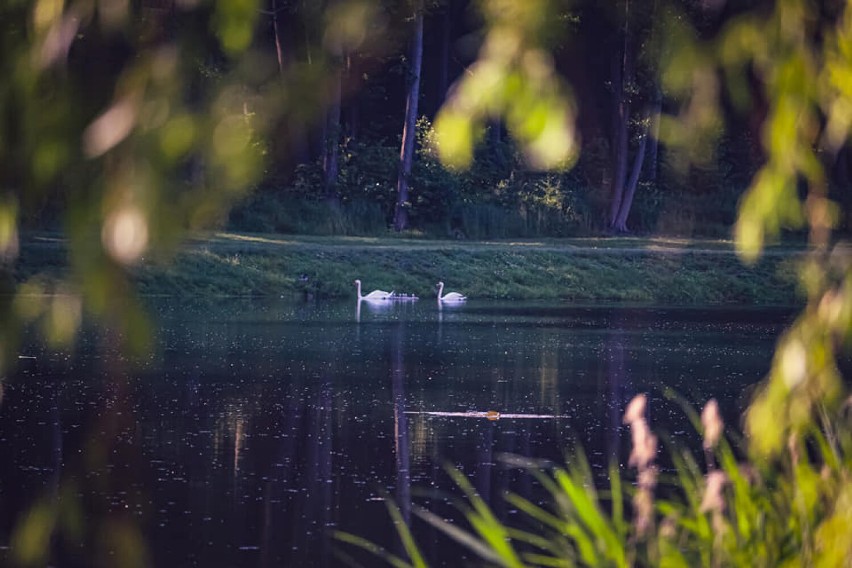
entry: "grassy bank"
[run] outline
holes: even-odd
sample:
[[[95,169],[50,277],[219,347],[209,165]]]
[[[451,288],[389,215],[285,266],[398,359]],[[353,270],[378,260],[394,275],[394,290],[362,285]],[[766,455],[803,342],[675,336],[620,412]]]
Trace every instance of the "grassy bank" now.
[[[378,288],[416,294],[422,297],[433,297],[436,283],[442,279],[450,290],[459,290],[474,298],[570,299],[587,302],[621,301],[672,304],[732,303],[737,304],[798,304],[795,270],[798,249],[772,248],[756,266],[744,266],[733,253],[729,242],[624,238],[481,242],[386,238],[341,238],[262,236],[219,233],[193,239],[180,251],[173,263],[147,262],[133,270],[142,294],[185,296],[253,295],[304,296],[319,298],[354,297],[353,279],[361,278],[367,291]],[[17,275],[21,280],[43,268],[62,271],[64,251],[61,241],[33,237],[23,247]]]

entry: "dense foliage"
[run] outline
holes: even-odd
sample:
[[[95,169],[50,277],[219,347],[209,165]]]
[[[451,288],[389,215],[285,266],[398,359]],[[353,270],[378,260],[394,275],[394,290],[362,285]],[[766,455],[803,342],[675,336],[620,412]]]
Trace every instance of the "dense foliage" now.
[[[411,214],[413,233],[437,238],[474,239],[585,236],[604,234],[606,197],[581,166],[583,161],[595,162],[594,152],[569,171],[542,171],[531,169],[510,139],[487,135],[477,148],[469,168],[456,170],[445,167],[434,153],[434,131],[425,117],[418,124],[420,132],[417,156],[411,178],[412,195]],[[322,186],[323,172],[319,161],[299,165],[291,177],[265,180],[253,194],[232,209],[227,227],[234,230],[267,233],[335,235],[379,235],[388,233],[393,213],[398,146],[383,139],[372,142],[352,140],[341,146],[341,164],[337,187],[339,202],[331,204],[315,188]],[[639,182],[639,192],[631,212],[631,228],[639,234],[682,236],[728,237],[735,218],[737,202],[746,185],[719,167],[697,167],[686,177],[673,166],[665,164],[658,182]]]

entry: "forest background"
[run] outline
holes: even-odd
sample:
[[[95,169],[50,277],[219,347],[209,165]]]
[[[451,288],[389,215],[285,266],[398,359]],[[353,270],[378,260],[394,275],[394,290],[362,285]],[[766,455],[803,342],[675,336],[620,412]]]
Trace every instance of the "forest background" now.
[[[660,145],[660,112],[676,112],[682,102],[676,89],[666,88],[659,70],[679,47],[665,29],[671,20],[673,33],[688,24],[701,37],[712,37],[726,23],[760,4],[752,2],[683,2],[675,13],[654,2],[577,2],[549,7],[551,15],[541,42],[552,56],[553,70],[567,80],[571,116],[576,119],[573,135],[579,148],[560,169],[545,171],[520,150],[500,116],[488,117],[477,137],[479,143],[463,171],[442,165],[435,150],[434,118],[453,93],[452,85],[476,59],[485,41],[482,16],[473,3],[458,1],[425,5],[422,35],[413,34],[406,5],[375,7],[367,37],[357,50],[345,50],[333,67],[342,82],[327,93],[327,116],[277,142],[292,159],[269,171],[261,192],[231,215],[232,228],[315,234],[377,234],[391,225],[397,230],[412,229],[435,237],[476,238],[567,236],[628,232],[729,237],[738,201],[765,157],[760,142],[767,101],[726,96],[707,133],[697,129],[691,154]],[[318,37],[317,15],[296,6],[283,28],[273,17],[268,45],[280,45],[283,64],[294,57],[311,62],[311,37]],[[400,149],[411,85],[420,84],[413,165],[400,165]],[[831,185],[839,197],[848,181],[846,150],[830,157]],[[401,206],[409,218],[398,218]],[[406,196],[399,195],[405,178]]]
[[[715,86],[713,75],[685,79],[660,71],[670,65],[701,67],[711,38],[746,14],[768,13],[774,3],[750,1],[661,3],[656,1],[550,2],[519,11],[519,22],[537,12],[548,14],[545,20],[524,23],[536,30],[535,52],[542,77],[520,75],[477,88],[507,98],[533,96],[517,105],[528,121],[544,121],[550,94],[528,93],[510,82],[545,83],[568,103],[564,113],[572,125],[561,133],[570,148],[550,163],[532,158],[519,142],[517,119],[501,116],[494,94],[476,131],[467,134],[478,142],[464,168],[440,158],[434,125],[441,107],[458,95],[460,82],[480,55],[494,47],[487,30],[515,8],[488,8],[467,0],[426,1],[422,6],[407,2],[270,0],[266,2],[233,2],[201,6],[168,0],[145,0],[137,3],[115,2],[131,12],[128,28],[119,33],[87,31],[52,55],[73,81],[73,90],[43,95],[52,110],[34,120],[32,132],[50,126],[61,135],[92,121],[107,101],[121,70],[152,48],[180,44],[179,85],[169,87],[190,113],[174,113],[162,135],[160,167],[172,169],[168,182],[179,191],[203,184],[210,158],[186,150],[203,136],[205,126],[192,115],[224,94],[244,118],[245,135],[252,138],[240,172],[232,171],[229,195],[250,186],[253,195],[228,212],[215,208],[191,223],[243,231],[335,235],[384,235],[390,227],[409,236],[466,239],[579,236],[626,233],[729,237],[738,202],[767,156],[760,139],[769,106],[754,70]],[[13,163],[35,163],[34,177],[11,168],[6,180],[33,178],[43,190],[18,196],[25,228],[58,228],[68,195],[60,188],[78,183],[68,165],[85,161],[93,153],[60,142],[54,137],[6,147]],[[719,92],[719,108],[703,107],[684,150],[683,135],[660,126],[659,114],[683,114],[692,81],[703,81]],[[844,211],[849,209],[849,151],[845,144],[835,151],[821,151],[830,193]],[[244,23],[237,59],[218,27],[229,9]],[[813,18],[837,19],[842,2],[821,3]],[[162,106],[134,117],[151,130],[167,109]],[[26,112],[8,124],[7,142],[28,119]],[[90,17],[108,22],[97,10]],[[6,17],[10,30],[17,20]]]

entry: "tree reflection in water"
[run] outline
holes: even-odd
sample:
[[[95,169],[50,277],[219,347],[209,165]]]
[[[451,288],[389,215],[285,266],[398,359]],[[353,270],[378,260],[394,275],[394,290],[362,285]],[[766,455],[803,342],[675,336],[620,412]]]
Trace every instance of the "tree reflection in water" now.
[[[534,311],[511,306],[481,307],[475,302],[440,315],[433,301],[375,311],[368,306],[354,322],[351,303],[325,308],[313,305],[160,306],[161,333],[155,355],[138,366],[123,360],[104,338],[87,333],[76,356],[35,350],[3,384],[0,433],[0,547],[10,542],[13,527],[34,504],[44,503],[49,522],[77,524],[51,540],[55,559],[63,566],[89,566],[104,554],[148,554],[152,565],[335,565],[329,527],[353,532],[392,548],[397,538],[381,498],[386,490],[399,505],[425,549],[438,549],[439,560],[458,560],[458,552],[413,513],[418,504],[446,517],[460,516],[444,496],[459,494],[443,468],[446,463],[460,468],[503,520],[515,514],[502,497],[509,490],[535,499],[540,492],[528,476],[501,463],[506,453],[559,462],[574,438],[586,447],[595,468],[619,452],[621,407],[634,389],[647,389],[649,377],[679,377],[700,399],[723,388],[733,393],[760,376],[775,340],[770,327],[733,331],[727,324],[703,323],[702,351],[692,350],[691,322],[676,333],[659,333],[641,312]],[[5,565],[10,551],[0,548],[0,559]],[[487,410],[498,412],[498,420],[488,420]]]
[[[396,500],[406,524],[411,522],[411,482],[410,459],[410,442],[407,416],[405,412],[405,370],[403,354],[403,329],[401,324],[397,323],[392,329],[391,348],[391,373],[393,409],[394,437],[394,443],[396,470]]]

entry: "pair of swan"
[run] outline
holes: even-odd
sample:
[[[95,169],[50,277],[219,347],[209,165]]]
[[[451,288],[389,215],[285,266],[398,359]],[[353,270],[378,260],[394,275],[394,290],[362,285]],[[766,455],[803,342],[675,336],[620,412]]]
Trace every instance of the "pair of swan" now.
[[[438,302],[457,302],[464,301],[467,299],[464,295],[457,292],[449,292],[445,295],[443,294],[444,284],[443,282],[438,282]]]
[[[361,280],[357,279],[353,282],[356,283],[358,300],[387,300],[391,299],[394,295],[395,291],[388,292],[381,290],[375,290],[365,295],[362,295],[362,285]]]
[[[365,295],[362,295],[362,286],[361,281],[356,279],[355,282],[357,289],[358,300],[365,300],[369,301],[382,300],[391,300],[394,296],[394,291],[388,292],[381,290],[375,290]],[[439,281],[438,286],[438,302],[456,302],[465,301],[467,297],[457,292],[449,292],[443,295],[444,283]]]

